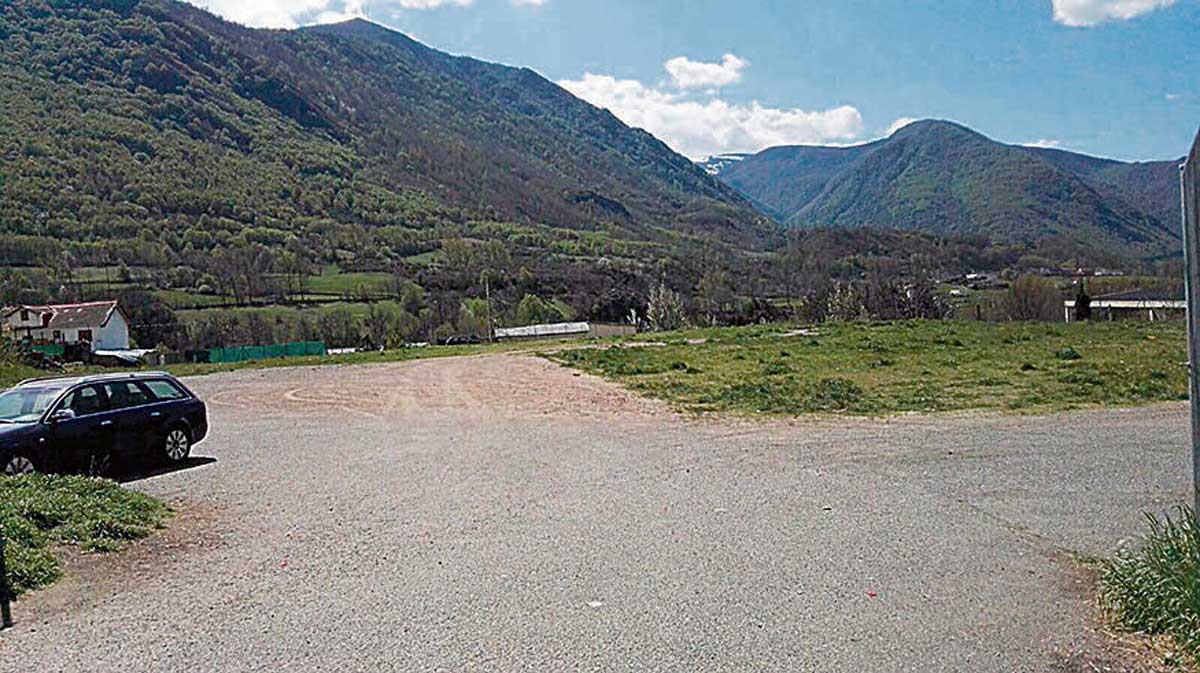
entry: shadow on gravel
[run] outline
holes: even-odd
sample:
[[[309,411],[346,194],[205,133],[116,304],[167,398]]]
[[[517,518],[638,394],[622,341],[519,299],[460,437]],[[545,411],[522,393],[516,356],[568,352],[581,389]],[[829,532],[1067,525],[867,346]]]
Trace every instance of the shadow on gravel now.
[[[217,462],[216,458],[206,457],[191,457],[177,464],[148,466],[142,465],[116,465],[112,478],[121,483],[128,483],[172,473],[206,466]]]

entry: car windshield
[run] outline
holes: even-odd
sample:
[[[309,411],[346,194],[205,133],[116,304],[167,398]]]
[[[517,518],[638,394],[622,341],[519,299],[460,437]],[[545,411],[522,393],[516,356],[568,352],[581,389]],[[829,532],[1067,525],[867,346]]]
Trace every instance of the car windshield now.
[[[54,402],[68,385],[64,383],[27,386],[11,389],[0,394],[0,423],[32,423],[38,421],[47,408]]]

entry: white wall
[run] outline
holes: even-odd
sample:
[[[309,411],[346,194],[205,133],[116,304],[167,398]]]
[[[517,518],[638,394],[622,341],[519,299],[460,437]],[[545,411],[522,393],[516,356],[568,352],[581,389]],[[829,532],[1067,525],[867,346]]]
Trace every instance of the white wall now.
[[[34,311],[29,311],[29,317],[28,321],[21,321],[21,310],[16,310],[8,319],[7,325],[14,330],[19,330],[23,332],[26,328],[36,330],[42,327],[43,319],[42,314]]]
[[[114,311],[107,325],[97,330],[93,330],[93,350],[121,350],[130,348],[130,341],[128,325],[124,317],[120,311]]]

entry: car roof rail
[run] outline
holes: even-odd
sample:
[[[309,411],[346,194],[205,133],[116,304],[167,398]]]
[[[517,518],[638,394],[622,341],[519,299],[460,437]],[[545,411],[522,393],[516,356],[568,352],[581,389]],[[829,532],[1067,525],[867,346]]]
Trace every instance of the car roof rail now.
[[[36,383],[41,383],[55,381],[75,381],[81,383],[88,383],[129,379],[160,377],[175,378],[170,373],[163,371],[136,371],[132,372],[109,373],[84,375],[74,375],[66,374],[53,376],[29,378],[18,382],[15,387]]]
[[[157,377],[172,377],[169,373],[161,371],[133,371],[127,372],[106,373],[86,375],[79,377],[82,382],[115,381],[130,379],[135,379]]]
[[[77,376],[67,375],[57,375],[59,376],[37,377],[31,378],[19,381],[14,387],[24,386],[28,384],[64,380],[71,380],[81,378]]]

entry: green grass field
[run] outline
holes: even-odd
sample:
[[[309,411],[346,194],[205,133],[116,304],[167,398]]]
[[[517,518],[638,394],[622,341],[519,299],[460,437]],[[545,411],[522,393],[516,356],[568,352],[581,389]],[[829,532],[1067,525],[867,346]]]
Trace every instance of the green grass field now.
[[[796,328],[784,325],[708,329],[636,337],[608,350],[580,350],[554,354],[554,360],[612,379],[644,394],[670,401],[682,410],[697,412],[726,411],[746,413],[792,415],[814,413],[865,415],[981,409],[1042,412],[1101,405],[1132,405],[1187,398],[1186,333],[1183,323],[1079,323],[1073,324],[910,321],[889,323],[824,324],[795,335]]]
[[[322,294],[356,295],[363,290],[372,295],[384,294],[389,291],[389,284],[392,279],[391,274],[378,272],[345,273],[338,271],[335,266],[324,270],[321,275],[308,277],[306,283],[306,289],[310,292]]]
[[[75,547],[85,552],[119,551],[127,542],[147,537],[165,524],[171,513],[167,506],[143,494],[128,491],[110,481],[80,477],[57,477],[33,475],[22,477],[0,477],[0,526],[7,541],[7,558],[10,581],[18,594],[52,583],[61,576],[61,565],[54,547],[63,545]]]
[[[356,316],[361,317],[367,314],[371,305],[367,303],[339,301],[301,306],[274,305],[266,306],[227,308],[204,308],[178,311],[179,318],[184,322],[199,320],[213,313],[236,314],[258,313],[268,320],[273,321],[277,319],[297,319],[304,316],[314,319],[321,311],[336,307],[348,308]]]

